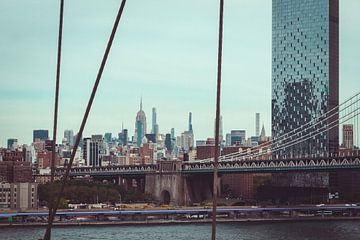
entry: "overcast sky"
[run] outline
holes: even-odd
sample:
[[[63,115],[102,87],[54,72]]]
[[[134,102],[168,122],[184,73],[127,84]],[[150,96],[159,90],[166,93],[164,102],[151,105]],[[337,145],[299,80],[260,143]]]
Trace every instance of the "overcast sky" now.
[[[214,131],[218,17],[218,0],[128,0],[119,27],[83,136],[111,132],[117,135],[123,123],[132,136],[141,95],[143,96],[143,107],[147,117],[148,131],[151,130],[151,108],[156,106],[161,133],[168,133],[173,126],[177,135],[187,129],[188,112],[192,112],[195,138],[200,139],[212,136]],[[51,0],[0,0],[0,146],[6,146],[7,138],[18,138],[20,143],[31,143],[33,129],[48,129],[51,135],[52,129],[58,29],[59,1]],[[224,18],[222,108],[224,134],[232,129],[245,129],[248,137],[255,133],[255,112],[261,112],[261,123],[265,124],[266,132],[270,135],[271,99],[271,0],[226,0]],[[65,0],[62,62],[60,86],[58,142],[62,140],[64,129],[78,130],[120,2],[120,0]],[[340,0],[340,101],[359,91],[360,61],[360,30],[360,0]]]

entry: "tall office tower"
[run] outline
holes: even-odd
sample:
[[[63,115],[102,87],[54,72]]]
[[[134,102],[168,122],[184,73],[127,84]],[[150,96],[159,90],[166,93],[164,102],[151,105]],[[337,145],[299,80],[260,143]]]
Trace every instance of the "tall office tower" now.
[[[343,139],[343,144],[344,148],[349,149],[353,149],[354,145],[353,129],[353,125],[351,124],[344,124],[343,127],[342,131]]]
[[[141,97],[140,105],[140,109],[138,112],[136,117],[135,128],[134,140],[138,147],[140,147],[142,140],[145,136],[146,132],[146,117],[145,113],[142,109],[142,99]]]
[[[83,158],[85,161],[85,165],[88,166],[101,166],[101,161],[99,155],[99,142],[97,141],[95,141],[90,138],[84,138],[83,143]]]
[[[157,123],[157,116],[156,109],[154,106],[152,109],[152,128],[151,133],[153,134],[158,135],[159,131],[159,125]]]
[[[225,146],[231,146],[231,133],[227,133],[225,139]]]
[[[171,138],[174,139],[175,139],[175,128],[171,128]]]
[[[165,145],[167,150],[171,153],[172,151],[172,145],[171,134],[166,134],[165,139]]]
[[[110,143],[112,140],[112,133],[105,133],[104,136],[104,141],[108,143]]]
[[[64,137],[69,145],[74,145],[74,135],[73,130],[65,130],[64,133]]]
[[[43,141],[47,140],[49,138],[48,135],[48,130],[33,130],[33,142],[37,141],[35,140]]]
[[[231,140],[230,142],[231,146],[236,145],[242,144],[245,143],[246,137],[246,131],[244,130],[231,130]]]
[[[122,133],[123,131],[123,144],[124,146],[128,145],[128,129],[123,129]]]
[[[255,116],[256,114],[255,129],[255,136],[259,137],[260,135],[260,113],[256,113]]]
[[[122,132],[121,131],[118,135],[119,141],[122,146],[126,146],[128,143],[128,131],[127,129],[123,129]]]
[[[189,118],[188,127],[188,131],[192,132],[193,131],[192,120],[192,114],[193,113],[189,112]]]
[[[17,148],[18,139],[8,139],[7,142],[7,148],[11,150],[15,150],[16,146]]]
[[[339,0],[272,0],[272,135],[274,143],[281,136],[315,119],[338,105],[339,63]],[[278,157],[294,157],[305,156],[309,154],[322,154],[338,152],[338,126],[334,128],[297,144],[272,153]],[[328,122],[338,121],[338,116],[333,116]],[[314,130],[309,128],[305,134]]]
[[[192,131],[186,131],[181,134],[181,143],[180,145],[183,150],[187,152],[193,149],[194,145],[194,136]]]

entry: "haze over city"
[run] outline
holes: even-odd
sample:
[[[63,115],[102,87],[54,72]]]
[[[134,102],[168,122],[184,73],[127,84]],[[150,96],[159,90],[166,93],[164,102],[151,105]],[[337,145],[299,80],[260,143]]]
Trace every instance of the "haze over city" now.
[[[130,136],[134,134],[135,118],[141,95],[149,126],[151,119],[151,108],[156,107],[160,132],[168,133],[173,126],[177,135],[187,129],[188,112],[192,112],[195,139],[204,139],[213,135],[215,112],[215,95],[217,40],[217,1],[193,1],[129,1],[104,73],[84,135],[109,132],[116,134],[121,131],[122,122],[129,131]],[[2,34],[0,41],[0,113],[0,146],[6,146],[7,138],[17,138],[20,143],[31,143],[33,129],[52,129],[53,103],[56,65],[58,6],[57,1],[20,2],[2,1],[0,5],[0,27]],[[229,0],[226,4],[225,15],[223,65],[222,114],[225,133],[233,129],[245,129],[248,137],[255,133],[255,112],[261,113],[261,123],[265,124],[266,132],[270,135],[271,98],[271,1],[243,1]],[[105,46],[118,5],[118,1],[68,1],[65,5],[61,78],[60,85],[59,133],[66,129],[77,131]],[[360,55],[360,33],[358,29],[360,22],[360,1],[342,0],[340,6],[340,101],[358,91],[358,80],[353,76],[360,76],[359,61],[353,61]],[[58,134],[57,141],[61,141],[62,134]]]

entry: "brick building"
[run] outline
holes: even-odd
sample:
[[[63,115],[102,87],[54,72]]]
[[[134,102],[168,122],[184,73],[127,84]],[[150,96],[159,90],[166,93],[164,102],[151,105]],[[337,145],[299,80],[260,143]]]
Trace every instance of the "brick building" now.
[[[29,162],[8,161],[7,161],[2,161],[4,162],[0,162],[0,181],[3,182],[7,182],[11,183],[18,182],[32,182],[32,170],[31,163]]]

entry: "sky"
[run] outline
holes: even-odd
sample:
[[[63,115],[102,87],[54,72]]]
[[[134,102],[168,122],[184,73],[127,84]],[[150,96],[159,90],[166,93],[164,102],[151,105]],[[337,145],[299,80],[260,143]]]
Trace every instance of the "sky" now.
[[[84,135],[111,133],[116,136],[123,124],[133,136],[136,116],[141,96],[147,119],[148,131],[151,131],[151,108],[156,107],[160,132],[166,134],[174,126],[177,136],[187,129],[188,113],[192,112],[195,139],[203,139],[214,136],[215,101],[216,91],[218,28],[218,0],[128,0],[86,125]],[[0,146],[6,147],[7,138],[17,138],[20,143],[31,143],[33,129],[48,129],[51,138],[52,132],[56,69],[59,8],[59,0],[0,0]],[[223,117],[224,134],[233,129],[245,129],[248,137],[255,134],[255,113],[259,111],[268,136],[271,132],[271,0],[225,0],[221,113]],[[58,132],[57,142],[62,140],[64,129],[71,129],[77,132],[106,46],[116,14],[120,5],[121,0],[65,0],[59,107]],[[359,91],[360,61],[359,0],[340,0],[340,102]]]

